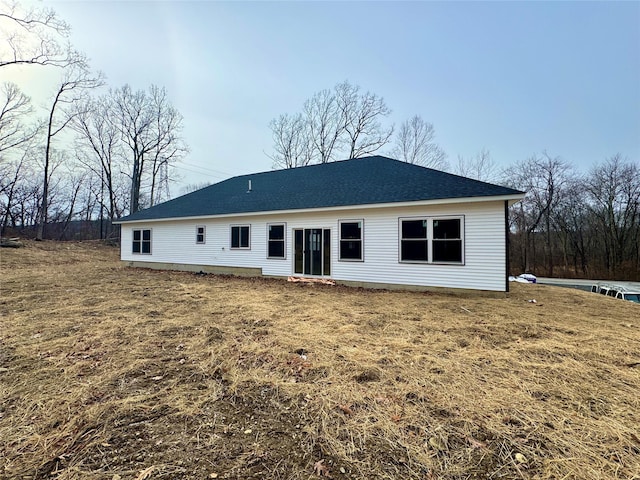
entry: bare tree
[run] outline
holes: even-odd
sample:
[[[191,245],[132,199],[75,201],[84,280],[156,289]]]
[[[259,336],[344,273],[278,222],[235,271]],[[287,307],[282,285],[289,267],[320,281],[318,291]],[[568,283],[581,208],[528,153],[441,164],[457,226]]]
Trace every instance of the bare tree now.
[[[63,209],[66,206],[66,213],[61,220],[62,226],[58,236],[58,240],[63,240],[71,221],[79,213],[76,208],[79,195],[81,190],[87,179],[87,171],[79,171],[72,167],[68,167],[68,171],[64,176],[66,183],[63,190],[65,196],[61,212],[65,213]]]
[[[168,101],[165,89],[152,86],[149,94],[141,90],[136,92],[132,91],[130,86],[126,85],[111,92],[111,97],[114,118],[117,118],[118,127],[129,152],[131,174],[130,203],[130,212],[134,213],[141,208],[142,200],[146,195],[142,190],[144,177],[148,177],[150,188],[148,196],[152,205],[157,199],[157,186],[163,184],[167,185],[170,180],[169,168],[187,153],[188,149],[180,135],[182,127],[182,116]]]
[[[71,48],[66,40],[70,31],[69,25],[60,19],[53,10],[46,8],[39,8],[23,9],[18,2],[4,1],[0,2],[0,67],[11,65],[32,64],[62,66],[67,66],[75,61],[76,54]]]
[[[581,176],[574,176],[569,179],[561,197],[553,219],[560,241],[565,275],[572,273],[577,274],[588,275],[588,258],[590,246],[593,242],[593,235],[589,235],[590,227],[590,220],[587,195],[584,186],[585,179]]]
[[[191,184],[184,185],[181,189],[181,194],[184,195],[207,187],[211,185],[211,183],[209,182],[203,182],[199,183]]]
[[[640,235],[640,169],[637,163],[626,161],[620,154],[616,154],[600,165],[594,167],[586,179],[585,186],[590,202],[590,210],[597,222],[597,236],[603,244],[603,258],[610,275],[620,268],[625,260],[635,258],[630,267],[638,271],[640,267],[639,253]]]
[[[3,160],[0,164],[0,211],[2,215],[2,222],[0,226],[0,236],[3,236],[12,216],[12,213],[16,199],[19,195],[20,187],[27,175],[29,161],[30,151],[26,148],[20,156],[13,161]]]
[[[475,157],[466,159],[459,155],[454,169],[454,173],[466,177],[486,182],[497,182],[500,178],[500,172],[498,166],[493,160],[489,151],[489,150],[483,148]]]
[[[420,165],[426,167],[445,170],[448,166],[446,160],[446,153],[435,142],[435,130],[432,124],[423,120],[421,116],[416,115],[401,124],[396,137],[395,146],[392,155],[400,160],[408,163]]]
[[[103,96],[97,99],[88,100],[77,107],[77,112],[71,123],[72,128],[78,133],[78,160],[100,180],[99,197],[100,207],[100,219],[104,218],[104,210],[106,209],[108,219],[113,220],[123,213],[122,206],[123,202],[119,193],[119,172],[124,166],[122,159],[123,154],[120,139],[120,131],[113,117],[109,97]],[[105,190],[109,200],[105,201]]]
[[[18,226],[23,227],[35,225],[37,218],[38,209],[41,202],[41,182],[37,180],[36,170],[31,167],[29,159],[21,165],[19,181],[13,184],[12,200],[6,211],[8,216],[6,220],[5,227],[9,226],[16,227]]]
[[[168,200],[170,195],[169,184],[173,176],[174,180],[176,173],[170,174],[170,168],[188,152],[188,148],[181,138],[182,125],[183,117],[170,103],[165,89],[152,85],[150,89],[150,105],[152,110],[155,125],[153,132],[155,139],[152,145],[151,156],[151,174],[150,205],[152,206],[161,201]]]
[[[546,260],[547,274],[553,277],[553,221],[568,181],[571,166],[566,162],[558,157],[550,157],[545,151],[542,156],[536,155],[506,170],[506,182],[527,192],[525,199],[518,203],[512,212],[517,218],[519,233],[523,236],[522,247],[522,266],[525,271],[531,271],[531,261],[535,261],[535,253],[536,249],[534,232],[539,231],[544,232],[546,252]]]
[[[291,115],[285,114],[271,121],[269,125],[273,133],[274,143],[274,154],[266,154],[274,161],[274,167],[290,168],[315,163],[325,163],[336,160],[339,155],[348,158],[356,158],[373,153],[388,143],[393,132],[393,127],[384,127],[381,121],[391,113],[382,98],[370,92],[360,93],[360,87],[346,81],[337,85],[332,89],[325,89],[317,92],[304,103],[302,114]]]
[[[274,153],[269,155],[273,162],[273,168],[293,168],[310,164],[313,159],[313,145],[309,128],[309,124],[301,113],[294,116],[283,114],[270,122],[269,127],[271,129],[274,142]]]
[[[0,234],[4,234],[10,220],[15,201],[20,190],[19,183],[23,181],[33,152],[32,144],[38,132],[37,125],[27,125],[27,119],[32,110],[29,98],[21,92],[14,83],[5,83],[2,87],[3,100],[0,109],[0,215],[2,219],[0,226]]]
[[[360,87],[345,81],[334,88],[336,100],[340,117],[346,136],[345,142],[349,150],[348,158],[356,158],[373,153],[389,142],[389,140],[393,133],[393,126],[386,128],[382,126],[380,119],[389,116],[391,111],[387,106],[383,98],[369,92],[359,94]]]
[[[0,108],[0,159],[4,158],[3,152],[13,148],[22,146],[34,138],[38,131],[37,126],[28,126],[25,119],[32,113],[32,109],[29,97],[23,94],[16,84],[8,82],[2,85],[2,96]]]
[[[101,75],[94,75],[90,72],[84,59],[79,58],[75,64],[66,71],[58,87],[48,115],[47,131],[43,171],[43,177],[42,202],[40,210],[36,239],[40,240],[44,239],[46,226],[48,219],[50,164],[53,138],[64,130],[78,113],[73,107],[81,102],[87,90],[101,86],[103,82]]]
[[[334,150],[340,146],[341,136],[343,132],[344,124],[341,120],[337,102],[333,91],[326,89],[313,95],[310,99],[305,102],[304,111],[312,141],[317,154],[319,163],[326,163],[334,160]]]

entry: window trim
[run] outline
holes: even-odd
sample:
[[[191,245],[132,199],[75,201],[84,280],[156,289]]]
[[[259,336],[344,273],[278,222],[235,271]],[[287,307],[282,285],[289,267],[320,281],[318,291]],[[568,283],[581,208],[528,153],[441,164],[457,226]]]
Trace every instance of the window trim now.
[[[364,218],[358,219],[338,219],[338,262],[365,262],[365,255],[364,248],[365,244],[364,239],[365,235]],[[348,239],[343,241],[358,241],[361,243],[360,258],[342,258],[342,242],[343,240],[341,234],[342,234],[341,227],[343,223],[360,223],[360,240]]]
[[[196,239],[195,243],[199,245],[206,244],[206,225],[196,225]],[[203,240],[201,241],[198,240],[199,232],[200,227],[201,229],[202,227],[202,234]]]
[[[153,237],[152,228],[132,228],[132,235],[131,239],[132,243],[132,255],[152,255],[153,250],[152,245]],[[139,241],[140,245],[140,252],[134,252],[133,250],[134,234],[135,231],[141,231],[141,237]],[[142,245],[144,236],[143,232],[147,230],[150,232],[149,235],[150,239],[149,240],[149,252],[147,253],[142,251]]]
[[[287,222],[274,222],[272,223],[267,223],[266,228],[266,259],[282,260],[286,260],[287,256],[287,251],[286,247],[287,243]],[[283,256],[269,256],[269,244],[272,240],[270,240],[270,226],[283,226],[283,240],[273,240],[274,241],[283,241]]]
[[[429,215],[427,216],[403,217],[398,217],[398,263],[407,264],[421,264],[440,265],[463,266],[466,264],[465,215]],[[433,222],[437,220],[460,220],[460,238],[455,241],[461,241],[461,262],[441,261],[433,261],[433,243],[434,239],[433,232]],[[427,220],[427,261],[417,260],[402,260],[402,222],[406,220],[408,221],[415,220]]]
[[[251,224],[231,224],[229,232],[230,235],[229,240],[230,250],[251,250]],[[233,247],[232,238],[233,240],[233,228],[242,228],[247,226],[248,230],[248,246],[245,247],[241,246],[241,233],[240,229],[238,238],[239,242],[239,247]]]

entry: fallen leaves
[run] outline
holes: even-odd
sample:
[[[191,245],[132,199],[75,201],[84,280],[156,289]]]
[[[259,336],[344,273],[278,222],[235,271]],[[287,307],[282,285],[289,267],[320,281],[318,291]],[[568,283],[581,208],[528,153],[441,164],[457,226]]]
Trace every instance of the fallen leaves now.
[[[148,479],[156,468],[155,466],[151,466],[141,471],[136,478],[136,480],[144,480]]]
[[[476,449],[483,448],[487,448],[487,444],[484,442],[477,440],[472,437],[467,437],[467,439],[470,444],[472,448]]]
[[[318,477],[332,478],[330,475],[330,471],[328,467],[324,465],[324,461],[325,460],[321,459],[314,464],[314,472]]]
[[[433,436],[429,438],[428,443],[434,450],[439,451],[443,451],[447,450],[447,448],[446,444],[443,440],[438,437],[434,436]]]
[[[308,356],[305,354],[300,355],[295,355],[289,358],[286,363],[288,367],[288,373],[296,377],[303,377],[308,369],[312,366],[311,362],[307,360]]]
[[[340,410],[346,415],[351,416],[353,415],[353,411],[350,405],[344,404],[340,404],[336,407]]]
[[[515,456],[516,461],[521,464],[526,463],[527,461],[526,457],[521,453],[516,453]]]

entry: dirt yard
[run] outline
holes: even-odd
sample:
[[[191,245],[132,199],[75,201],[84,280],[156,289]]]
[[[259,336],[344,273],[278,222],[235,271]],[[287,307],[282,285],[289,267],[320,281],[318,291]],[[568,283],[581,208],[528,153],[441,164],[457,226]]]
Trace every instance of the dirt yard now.
[[[250,279],[133,269],[119,265],[117,250],[94,243],[28,243],[24,249],[1,249],[0,341],[0,478],[11,479],[295,479],[640,479],[640,305],[574,290],[517,283],[508,297],[492,298],[464,295],[366,290],[322,285],[291,284],[280,280]]]

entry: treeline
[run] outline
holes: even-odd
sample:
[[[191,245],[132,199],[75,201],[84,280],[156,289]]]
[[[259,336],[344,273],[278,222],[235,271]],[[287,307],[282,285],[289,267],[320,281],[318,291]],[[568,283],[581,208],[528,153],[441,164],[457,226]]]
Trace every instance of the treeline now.
[[[86,57],[67,42],[70,27],[48,8],[24,9],[19,4],[2,1],[0,6],[0,72],[10,73],[16,69],[53,80],[46,108],[38,108],[16,83],[5,82],[0,86],[0,234],[34,231],[36,239],[68,237],[72,222],[82,222],[90,227],[96,219],[103,219],[98,235],[109,238],[113,233],[112,220],[169,198],[169,184],[174,178],[174,166],[189,151],[181,137],[183,117],[171,104],[165,89],[152,85],[148,90],[134,90],[128,85],[107,89],[104,74],[92,70]]]
[[[120,240],[120,230],[119,225],[112,225],[110,220],[103,218],[104,219],[82,220],[72,220],[63,222],[51,223],[47,224],[47,238],[59,241],[71,241],[102,240],[112,244],[118,244]],[[2,238],[12,239],[13,238],[32,239],[36,238],[37,230],[37,225],[27,225],[16,227],[7,227]]]
[[[511,208],[510,260],[512,273],[530,272],[540,276],[601,279],[640,280],[640,169],[637,162],[627,161],[618,154],[593,167],[587,174],[581,174],[569,163],[559,158],[553,158],[545,153],[514,165],[503,172],[504,183],[527,192],[525,199]]]

